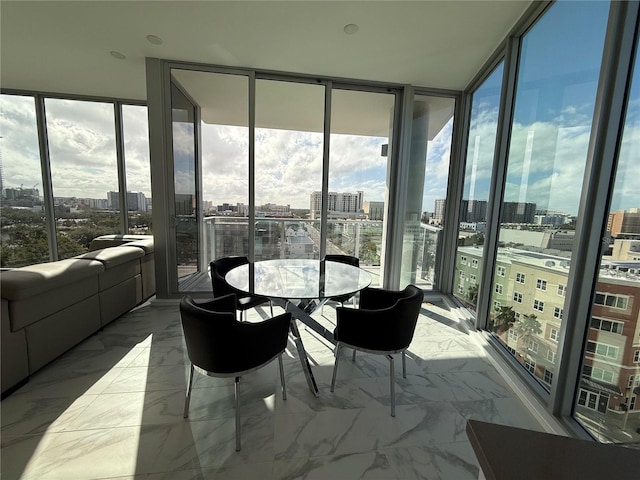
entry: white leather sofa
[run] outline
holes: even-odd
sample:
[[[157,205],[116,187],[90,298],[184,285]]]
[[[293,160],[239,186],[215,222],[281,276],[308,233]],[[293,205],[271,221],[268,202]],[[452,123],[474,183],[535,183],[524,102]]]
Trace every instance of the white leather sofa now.
[[[74,258],[6,270],[0,273],[0,293],[2,298],[1,323],[1,387],[3,396],[27,381],[29,376],[121,315],[155,294],[155,278],[153,256],[153,237],[147,236],[115,235],[96,238],[90,251]]]

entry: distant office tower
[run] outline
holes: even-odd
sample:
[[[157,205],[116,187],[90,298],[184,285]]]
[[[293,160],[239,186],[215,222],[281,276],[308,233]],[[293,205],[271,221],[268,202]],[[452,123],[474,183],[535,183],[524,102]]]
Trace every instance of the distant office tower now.
[[[116,192],[110,191],[108,192],[107,193],[107,198],[108,208],[111,210],[119,210],[120,207],[119,192]]]
[[[130,211],[147,211],[147,204],[145,195],[141,192],[127,192],[127,209]],[[119,192],[108,191],[107,194],[107,205],[110,210],[120,210],[120,196]]]
[[[106,199],[97,199],[89,198],[84,200],[86,200],[86,202],[87,206],[92,209],[104,210],[108,209],[108,200]]]
[[[533,224],[535,221],[536,205],[535,203],[513,202],[503,202],[502,223],[528,223]]]
[[[264,213],[265,216],[272,217],[292,217],[290,205],[280,205],[272,203],[268,203],[261,206],[257,207],[257,211]]]
[[[127,192],[127,201],[128,205],[127,207],[129,211],[146,211],[147,207],[146,206],[146,200],[145,195],[141,192]]]
[[[487,206],[487,201],[473,200],[462,200],[462,206],[461,215],[459,221],[469,223],[486,222]]]
[[[360,213],[363,209],[363,192],[359,191],[355,193],[337,192],[328,192],[328,212],[335,215],[346,214],[346,216],[353,216],[347,214],[355,214]],[[320,217],[322,206],[322,193],[316,191],[311,194],[310,201],[310,211],[311,219],[316,219]]]
[[[640,208],[631,208],[627,210],[619,210],[610,214],[608,222],[608,230],[614,238],[622,234],[640,234]]]
[[[175,194],[175,215],[184,215],[189,216],[195,214],[196,208],[195,196],[191,194]]]
[[[536,203],[510,202],[505,202],[503,208],[502,223],[534,223],[535,219],[536,207]],[[471,201],[466,200],[462,200],[462,209],[460,221],[465,223],[482,222],[486,221],[487,207],[487,202],[475,200]],[[435,223],[440,224],[444,221],[446,205],[446,199],[439,199],[435,201],[435,211],[433,217]]]
[[[223,213],[225,212],[230,213],[234,213],[238,211],[238,205],[233,205],[226,202],[220,205],[219,206],[218,204],[216,208],[219,213]]]
[[[435,200],[435,208],[433,216],[434,223],[441,224],[444,218],[445,212],[446,200],[444,199],[437,199],[439,200]]]
[[[366,201],[363,205],[364,212],[369,220],[384,220],[384,202],[378,201]]]

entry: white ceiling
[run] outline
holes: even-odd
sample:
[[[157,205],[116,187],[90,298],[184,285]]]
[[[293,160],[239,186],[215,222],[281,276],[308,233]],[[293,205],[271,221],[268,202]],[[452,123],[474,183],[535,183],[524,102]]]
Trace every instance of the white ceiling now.
[[[144,60],[146,56],[204,63],[395,83],[458,90],[464,89],[531,3],[527,1],[261,1],[254,2],[186,1],[100,1],[42,2],[1,0],[0,5],[0,84],[2,88],[91,95],[146,100]],[[343,27],[350,23],[358,24],[360,30],[354,35],[344,34]],[[163,45],[150,44],[145,37],[151,34],[163,38]],[[126,60],[114,59],[109,52],[114,50],[126,55]]]

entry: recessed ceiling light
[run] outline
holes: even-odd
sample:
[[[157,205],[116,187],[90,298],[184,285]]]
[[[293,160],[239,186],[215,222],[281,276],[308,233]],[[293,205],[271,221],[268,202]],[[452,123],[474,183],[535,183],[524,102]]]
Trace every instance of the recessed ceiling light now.
[[[163,40],[159,37],[155,35],[147,35],[147,37],[146,37],[149,42],[155,45],[159,45],[163,44]]]
[[[354,24],[348,24],[344,26],[344,32],[347,34],[351,35],[356,33],[359,29],[358,25]]]
[[[127,57],[123,54],[117,51],[110,51],[110,55],[115,58],[121,60],[125,60],[126,58]]]

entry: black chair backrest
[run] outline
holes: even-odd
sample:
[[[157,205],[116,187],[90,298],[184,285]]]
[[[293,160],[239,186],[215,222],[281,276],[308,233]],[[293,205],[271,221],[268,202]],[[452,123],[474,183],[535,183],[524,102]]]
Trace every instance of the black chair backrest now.
[[[346,255],[331,254],[327,254],[324,259],[327,261],[332,261],[340,263],[348,264],[354,266],[359,267],[359,258],[354,256]]]
[[[413,285],[408,285],[403,291],[394,291],[375,288],[367,288],[361,292],[360,311],[383,312],[383,319],[369,323],[366,329],[367,322],[363,322],[364,327],[359,332],[350,329],[346,332],[342,332],[346,342],[358,342],[358,339],[369,348],[382,351],[397,351],[408,347],[412,340],[424,296],[422,290]],[[350,316],[347,308],[346,311],[339,314]]]
[[[230,270],[238,266],[249,263],[248,258],[244,256],[237,256],[235,257],[225,257],[212,261],[210,265],[212,284],[213,296],[216,297],[227,295],[233,293],[239,293],[227,283],[224,277]]]
[[[396,334],[393,342],[397,345],[396,349],[409,347],[413,337],[424,297],[422,290],[413,285],[408,285],[403,291],[401,297],[393,307],[393,320],[396,327]]]
[[[191,296],[185,296],[180,302],[180,311],[185,341],[189,358],[193,364],[207,371],[218,373],[226,373],[236,371],[234,360],[238,355],[238,349],[241,349],[236,317],[235,308],[230,311],[226,308],[221,308],[219,312],[202,308],[195,304]],[[218,301],[222,304],[228,304],[226,296],[213,301]],[[215,304],[211,301],[208,308],[215,308]]]

